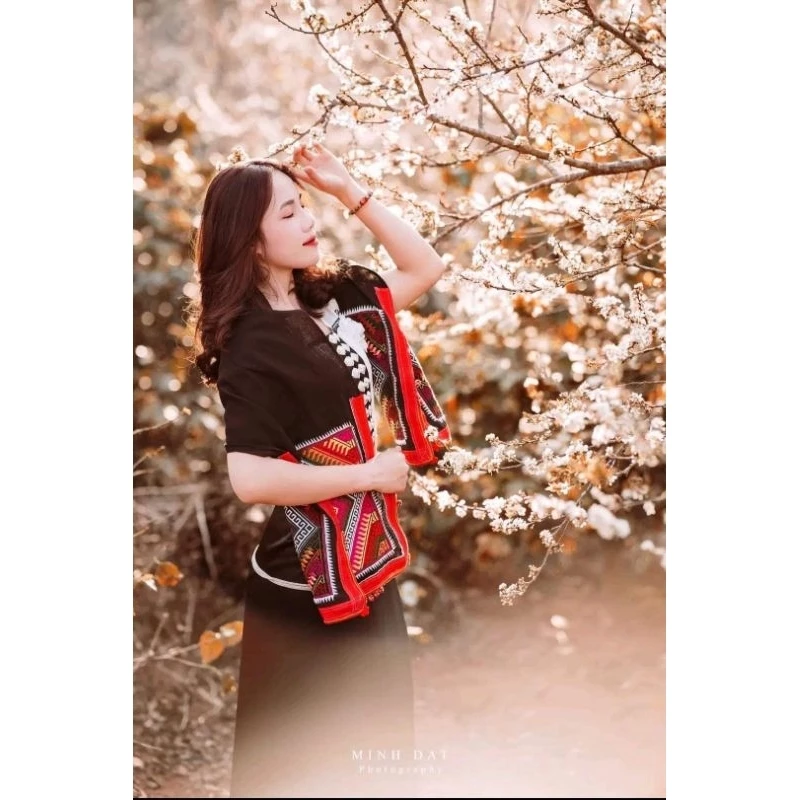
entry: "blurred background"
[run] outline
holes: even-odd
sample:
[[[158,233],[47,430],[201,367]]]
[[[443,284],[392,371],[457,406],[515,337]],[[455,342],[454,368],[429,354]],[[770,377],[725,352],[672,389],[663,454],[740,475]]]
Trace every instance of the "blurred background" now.
[[[401,585],[414,650],[419,746],[433,756],[420,796],[663,796],[665,792],[665,344],[664,169],[663,4],[599,2],[589,8],[607,21],[548,2],[257,3],[247,0],[134,0],[133,197],[134,795],[141,797],[227,797],[244,578],[271,507],[242,505],[228,486],[220,400],[193,369],[186,303],[198,293],[191,247],[206,184],[235,144],[253,155],[284,156],[293,143],[317,136],[393,209],[417,227],[449,264],[448,275],[400,319],[450,420],[454,443],[444,469],[413,469],[400,520],[413,546],[413,562]],[[357,219],[345,220],[335,200],[313,196],[323,250],[380,269],[390,265],[387,255]],[[569,158],[605,165],[639,159],[629,172],[602,171],[546,184],[572,167]],[[512,505],[553,511],[539,524],[519,526]],[[500,603],[498,584],[520,585],[514,605]],[[420,94],[432,105],[422,114]]]

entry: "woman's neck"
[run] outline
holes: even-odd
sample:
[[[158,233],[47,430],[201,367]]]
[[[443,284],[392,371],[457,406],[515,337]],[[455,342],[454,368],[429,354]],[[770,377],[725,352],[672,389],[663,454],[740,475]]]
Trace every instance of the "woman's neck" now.
[[[271,277],[271,282],[260,285],[259,290],[274,310],[287,310],[300,309],[301,307],[297,301],[292,272],[288,271],[286,276],[273,271]]]

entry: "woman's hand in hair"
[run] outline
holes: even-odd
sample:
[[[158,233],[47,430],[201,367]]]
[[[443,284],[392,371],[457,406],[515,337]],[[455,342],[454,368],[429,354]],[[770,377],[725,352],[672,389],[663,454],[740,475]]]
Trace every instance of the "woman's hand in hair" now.
[[[300,145],[293,149],[293,161],[287,165],[299,179],[318,190],[338,198],[353,184],[354,180],[347,169],[337,157],[321,144],[317,143],[311,146]]]

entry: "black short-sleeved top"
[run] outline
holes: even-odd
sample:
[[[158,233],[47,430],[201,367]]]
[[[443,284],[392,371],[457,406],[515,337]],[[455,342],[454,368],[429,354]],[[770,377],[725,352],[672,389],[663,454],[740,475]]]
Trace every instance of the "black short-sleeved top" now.
[[[279,456],[305,437],[307,431],[329,430],[342,422],[340,398],[346,404],[358,390],[350,369],[333,347],[326,334],[306,312],[301,310],[273,310],[258,291],[250,300],[245,312],[235,322],[229,339],[221,353],[217,386],[224,411],[226,452],[244,452],[260,456]],[[301,583],[305,580],[292,539],[292,532],[283,506],[277,505],[265,526],[256,556],[259,566],[276,577]],[[264,369],[264,360],[271,357],[259,344],[260,333],[267,320],[270,325],[277,323],[286,327],[286,332],[300,346],[290,358],[270,359],[269,371]],[[375,271],[351,264],[334,291],[335,298],[340,290],[349,291],[362,280],[385,284]]]

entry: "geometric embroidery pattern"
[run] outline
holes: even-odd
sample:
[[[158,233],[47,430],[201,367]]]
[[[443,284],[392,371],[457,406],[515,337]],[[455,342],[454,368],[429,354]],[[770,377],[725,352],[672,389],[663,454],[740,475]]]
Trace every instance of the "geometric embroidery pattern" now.
[[[356,581],[368,583],[371,577],[381,583],[381,570],[395,570],[405,557],[407,546],[387,513],[386,502],[382,492],[368,491],[338,496],[318,504],[285,507],[286,518],[293,529],[293,538],[303,572],[316,603],[321,609],[348,601],[348,594],[337,578],[337,571],[341,576],[342,558],[347,564],[346,569]],[[363,463],[365,459],[360,441],[353,426],[348,422],[312,439],[301,442],[295,448],[302,462],[319,465]],[[337,542],[341,542],[345,552],[337,553]]]
[[[376,389],[379,393],[382,415],[390,427],[398,445],[405,445],[409,439],[407,428],[394,401],[400,391],[395,372],[390,369],[390,365],[395,359],[383,311],[365,306],[356,308],[347,312],[347,316],[359,322],[365,328],[367,343],[367,352],[373,366],[373,371],[378,370],[383,378],[379,386],[376,378]],[[387,388],[387,375],[392,385]]]
[[[363,460],[360,456],[361,444],[352,425],[346,422],[332,430],[311,439],[304,440],[297,445],[297,449],[308,462],[319,465],[331,465],[358,464]]]
[[[375,377],[375,389],[378,395],[383,415],[398,445],[407,445],[410,441],[408,421],[396,400],[403,395],[398,384],[399,368],[397,354],[393,348],[388,319],[384,310],[362,305],[346,312],[346,316],[355,318],[366,330],[367,351]],[[441,431],[447,427],[447,421],[420,363],[413,350],[404,341],[410,361],[413,383],[420,408],[428,425],[432,425]]]

